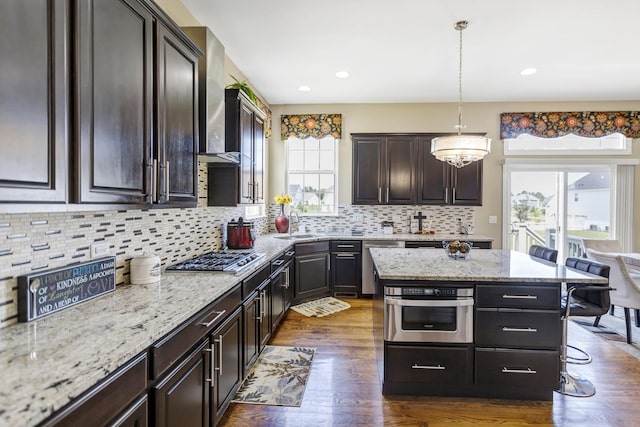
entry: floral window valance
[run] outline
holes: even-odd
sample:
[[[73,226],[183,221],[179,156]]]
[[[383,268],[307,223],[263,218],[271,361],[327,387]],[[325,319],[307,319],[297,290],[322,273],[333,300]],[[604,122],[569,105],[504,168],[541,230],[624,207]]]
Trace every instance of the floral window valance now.
[[[547,138],[554,138],[572,134],[584,137],[602,137],[616,133],[620,133],[629,138],[640,138],[640,112],[636,111],[608,112],[604,111],[601,112],[536,112],[502,113],[500,117],[500,139],[515,138],[522,134],[527,134],[538,137]]]
[[[332,136],[336,139],[341,139],[342,125],[342,118],[341,114],[301,114],[297,115],[281,115],[281,138],[283,141],[291,137],[295,137],[302,139],[312,137],[320,139],[328,136]]]

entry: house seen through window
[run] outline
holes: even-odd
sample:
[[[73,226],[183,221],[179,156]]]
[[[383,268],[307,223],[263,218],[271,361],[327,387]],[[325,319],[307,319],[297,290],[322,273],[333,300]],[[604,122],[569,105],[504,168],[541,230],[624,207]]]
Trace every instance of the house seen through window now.
[[[336,139],[330,136],[319,139],[311,137],[303,139],[292,137],[286,140],[287,154],[287,191],[293,198],[292,206],[301,214],[317,214],[322,215],[333,214],[337,212],[336,169]]]

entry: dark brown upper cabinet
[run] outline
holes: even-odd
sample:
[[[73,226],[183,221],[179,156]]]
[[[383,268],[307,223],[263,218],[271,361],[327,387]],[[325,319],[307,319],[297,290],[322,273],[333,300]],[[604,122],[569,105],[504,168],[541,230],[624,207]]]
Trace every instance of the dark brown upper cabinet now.
[[[415,164],[416,138],[412,136],[395,136],[352,134],[353,146],[353,204],[415,204]]]
[[[39,1],[1,0],[0,5],[0,113],[0,144],[2,151],[0,158],[0,202],[18,203],[29,202],[64,203],[67,197],[67,151],[69,143],[69,125],[70,115],[69,90],[70,80],[67,50],[70,39],[70,9],[66,0]]]
[[[353,146],[353,181],[352,200],[354,204],[453,205],[482,205],[482,161],[476,162],[459,169],[438,160],[430,154],[431,139],[442,134],[352,134]]]
[[[9,42],[0,44],[0,128],[5,156],[0,159],[0,202],[46,204],[53,202],[146,207],[195,206],[197,199],[197,76],[195,69],[200,51],[154,2],[147,0],[55,0],[44,2],[9,0],[0,3],[0,38]]]
[[[156,127],[157,143],[155,147],[154,162],[156,162],[158,188],[154,199],[159,203],[183,206],[195,206],[197,202],[198,171],[197,152],[199,144],[198,136],[197,73],[198,57],[189,49],[170,31],[163,24],[157,24],[157,52],[156,56],[157,84],[156,99],[157,113]]]
[[[427,135],[419,137],[418,152],[418,204],[435,205],[447,205],[478,206],[482,205],[482,182],[483,160],[473,162],[461,168],[457,168],[435,158],[430,152],[432,139],[440,135]]]
[[[240,152],[240,166],[221,163],[211,163],[208,170],[208,206],[234,206],[238,204],[254,204],[264,202],[264,176],[265,114],[241,91],[237,89],[225,89],[225,146],[227,152]]]
[[[136,0],[77,0],[76,44],[77,60],[76,93],[77,101],[77,142],[75,164],[77,172],[75,201],[82,203],[119,203],[144,205],[152,202],[152,181],[153,163],[152,159],[153,93],[153,15]]]

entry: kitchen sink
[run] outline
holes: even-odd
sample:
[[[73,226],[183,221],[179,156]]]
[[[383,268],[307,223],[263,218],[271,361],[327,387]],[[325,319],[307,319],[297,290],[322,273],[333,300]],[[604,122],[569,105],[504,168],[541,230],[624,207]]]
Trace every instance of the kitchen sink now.
[[[316,236],[315,234],[293,234],[291,235],[287,234],[284,234],[280,235],[274,236],[274,238],[281,239],[297,239],[312,238]]]

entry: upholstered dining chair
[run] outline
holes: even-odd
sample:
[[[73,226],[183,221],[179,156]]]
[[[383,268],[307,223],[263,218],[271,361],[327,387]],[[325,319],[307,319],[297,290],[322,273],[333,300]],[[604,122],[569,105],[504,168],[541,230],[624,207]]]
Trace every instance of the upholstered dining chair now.
[[[552,248],[534,244],[530,246],[529,251],[529,255],[538,258],[553,262],[553,263],[557,263],[558,250]]]
[[[582,239],[582,245],[584,250],[585,256],[588,249],[592,249],[601,252],[609,252],[620,253],[624,252],[619,240],[613,239]],[[640,268],[627,265],[628,270],[632,276],[636,275],[640,276]],[[640,327],[640,312],[636,309],[635,316],[636,326]],[[614,305],[611,305],[610,312],[613,316],[614,312]],[[594,326],[598,326],[599,317],[594,321]]]
[[[568,323],[569,317],[580,316],[598,316],[604,314],[608,311],[610,303],[609,291],[613,289],[607,284],[599,285],[575,285],[568,282],[566,295],[562,298],[562,340],[560,360],[561,364],[558,392],[567,395],[581,397],[587,397],[595,394],[595,386],[588,380],[578,375],[572,374],[567,371],[567,363],[585,364],[590,363],[592,359],[590,355],[581,349],[567,344]],[[571,257],[566,259],[565,266],[574,269],[608,278],[610,271],[610,266],[598,262],[582,258],[575,258]],[[566,354],[569,347],[585,356],[580,358],[570,357]]]
[[[611,304],[623,307],[624,311],[626,327],[627,343],[632,344],[632,332],[630,318],[630,309],[640,310],[640,279],[636,276],[634,277],[629,271],[621,256],[611,253],[596,251],[588,248],[587,253],[588,258],[609,266],[610,270],[609,281],[612,287],[616,288],[616,291],[611,294]]]

